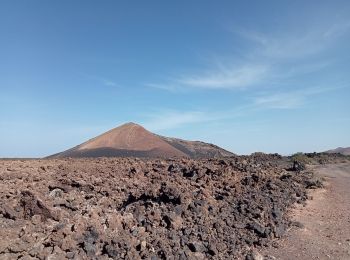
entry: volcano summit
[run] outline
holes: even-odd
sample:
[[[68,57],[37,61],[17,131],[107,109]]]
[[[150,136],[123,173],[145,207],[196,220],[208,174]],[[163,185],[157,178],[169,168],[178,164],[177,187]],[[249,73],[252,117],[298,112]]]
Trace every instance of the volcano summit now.
[[[87,141],[75,147],[60,153],[50,156],[50,158],[79,157],[127,157],[168,158],[175,157],[204,158],[210,158],[227,157],[235,155],[215,145],[197,141],[188,141],[180,139],[160,136],[149,131],[137,124],[133,123],[126,123],[105,133]]]

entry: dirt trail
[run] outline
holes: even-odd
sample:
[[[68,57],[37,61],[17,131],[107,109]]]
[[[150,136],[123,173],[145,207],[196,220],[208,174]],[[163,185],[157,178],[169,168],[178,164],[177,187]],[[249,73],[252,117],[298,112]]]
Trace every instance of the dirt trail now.
[[[271,247],[263,254],[274,257],[269,258],[286,260],[291,259],[305,260],[314,259],[350,259],[350,164],[348,163],[330,165],[313,167],[317,174],[325,179],[325,189],[316,190],[311,194],[314,199],[308,202],[307,207],[298,206],[293,212],[295,215],[294,220],[303,224],[302,228],[294,228],[289,232],[285,238],[274,244],[275,247]]]

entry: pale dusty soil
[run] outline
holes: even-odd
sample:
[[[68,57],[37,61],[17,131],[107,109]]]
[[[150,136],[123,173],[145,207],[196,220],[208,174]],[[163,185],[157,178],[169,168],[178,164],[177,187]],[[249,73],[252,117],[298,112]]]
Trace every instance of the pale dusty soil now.
[[[316,190],[310,193],[314,199],[308,202],[306,207],[301,206],[297,206],[292,212],[294,220],[302,223],[304,227],[300,228],[293,227],[287,234],[285,238],[274,243],[274,247],[272,246],[262,253],[266,256],[270,256],[270,259],[281,259],[285,260],[290,259],[306,260],[313,259],[339,259],[350,260],[350,163],[343,163],[324,166],[319,166],[313,167],[318,175],[324,178],[325,182],[325,188]]]

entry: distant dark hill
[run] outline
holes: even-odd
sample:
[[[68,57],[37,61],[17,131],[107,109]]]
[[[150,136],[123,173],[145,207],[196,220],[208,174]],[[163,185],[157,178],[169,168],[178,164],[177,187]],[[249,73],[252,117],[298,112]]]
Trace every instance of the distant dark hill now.
[[[226,157],[233,156],[234,154],[220,147],[213,144],[203,142],[199,141],[189,141],[176,138],[165,137],[163,136],[158,136],[161,138],[165,141],[167,142],[174,147],[188,155],[189,157],[194,158],[213,158]]]
[[[345,148],[341,147],[338,147],[338,148],[331,150],[326,151],[326,153],[339,153],[345,155],[350,155],[350,147]]]
[[[233,154],[215,145],[197,141],[188,141],[179,139],[160,136],[150,132],[138,124],[132,123],[128,123],[111,130],[105,133],[75,147],[60,153],[49,156],[49,158],[78,157],[132,157],[165,158],[178,157],[201,158],[214,158],[232,156]]]

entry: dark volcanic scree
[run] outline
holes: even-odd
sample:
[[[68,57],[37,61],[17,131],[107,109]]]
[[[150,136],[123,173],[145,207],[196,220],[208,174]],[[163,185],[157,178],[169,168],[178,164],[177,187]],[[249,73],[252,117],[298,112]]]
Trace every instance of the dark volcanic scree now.
[[[237,156],[225,159],[209,159],[145,160],[126,158],[28,160],[0,160],[0,259],[7,259],[88,259],[240,259],[244,258],[253,259],[252,250],[267,245],[274,238],[281,237],[291,224],[287,217],[287,209],[294,203],[304,203],[307,198],[306,188],[312,188],[318,185],[311,172],[303,171],[286,171],[278,155],[256,155],[250,156]]]

